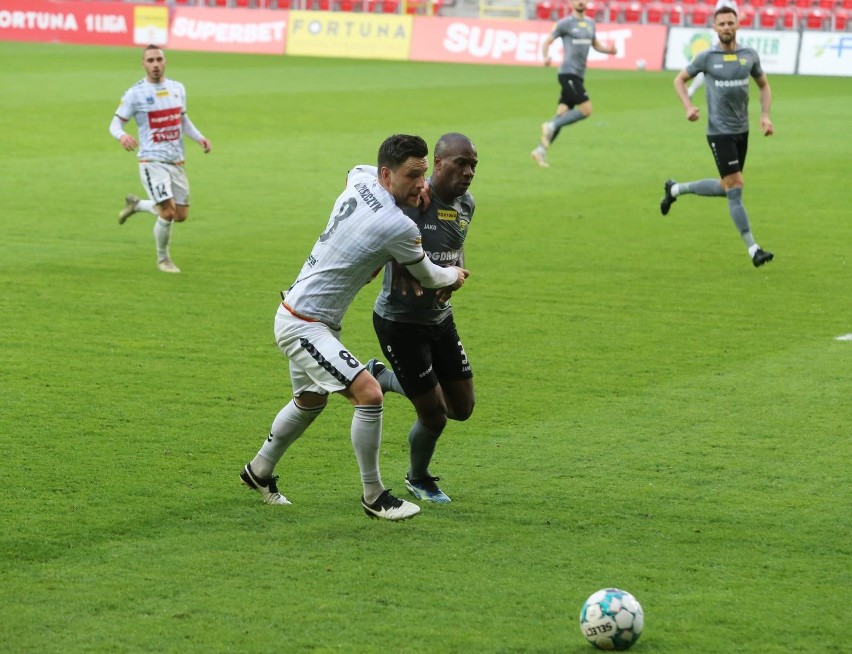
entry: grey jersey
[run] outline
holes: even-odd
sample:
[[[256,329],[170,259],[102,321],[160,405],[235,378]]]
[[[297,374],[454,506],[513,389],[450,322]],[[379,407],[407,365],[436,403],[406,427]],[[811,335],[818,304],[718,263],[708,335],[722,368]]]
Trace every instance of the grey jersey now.
[[[734,52],[723,51],[718,44],[709,49],[701,52],[687,65],[686,70],[691,78],[703,71],[706,77],[706,93],[708,112],[707,135],[746,133],[749,129],[748,113],[749,95],[749,77],[758,78],[764,75],[757,52],[751,47],[737,47]]]
[[[422,235],[423,249],[432,262],[439,266],[457,265],[475,208],[475,201],[469,193],[465,193],[450,204],[445,203],[434,194],[428,209],[422,213],[417,209],[405,209],[407,213],[416,224]],[[411,293],[404,295],[392,289],[392,263],[385,266],[382,289],[374,305],[375,312],[381,317],[392,321],[422,324],[438,324],[452,314],[451,303],[442,304],[437,300],[436,290],[423,288],[423,296],[416,297]]]
[[[572,14],[557,23],[552,33],[553,37],[562,39],[564,53],[564,57],[558,73],[575,75],[584,78],[589,50],[596,38],[595,23],[592,19],[585,18],[579,19]]]
[[[295,313],[321,321],[336,329],[340,329],[343,317],[359,290],[373,278],[389,260],[395,259],[403,264],[417,262],[424,256],[419,229],[397,206],[392,196],[379,183],[371,167],[356,167],[349,173],[346,188],[336,201],[325,230],[314,245],[297,278],[286,294],[286,303]]]

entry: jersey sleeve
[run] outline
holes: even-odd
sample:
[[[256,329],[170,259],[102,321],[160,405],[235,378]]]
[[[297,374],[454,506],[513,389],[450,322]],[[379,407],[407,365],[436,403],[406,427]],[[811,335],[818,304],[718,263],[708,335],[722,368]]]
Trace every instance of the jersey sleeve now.
[[[119,105],[114,114],[124,121],[128,121],[134,116],[133,95],[132,91],[128,90],[122,97]]]
[[[694,77],[701,72],[705,72],[706,60],[710,51],[709,49],[698,53],[686,67],[686,70],[690,77]]]
[[[752,54],[754,58],[750,73],[753,78],[757,79],[761,77],[765,74],[761,64],[759,56],[757,52],[753,50]]]
[[[422,245],[422,238],[420,232],[415,223],[410,220],[401,213],[404,223],[400,223],[402,227],[398,235],[388,243],[387,248],[388,253],[397,261],[403,265],[416,262],[424,257],[425,255]]]

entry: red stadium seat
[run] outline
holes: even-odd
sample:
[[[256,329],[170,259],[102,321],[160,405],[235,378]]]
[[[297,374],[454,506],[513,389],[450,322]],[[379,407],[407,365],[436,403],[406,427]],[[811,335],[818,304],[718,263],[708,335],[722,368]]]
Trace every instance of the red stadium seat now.
[[[382,13],[391,14],[399,13],[399,0],[382,0],[377,3],[378,10]]]
[[[782,9],[788,7],[788,0],[769,0],[769,5],[774,7],[778,9]]]
[[[818,8],[813,8],[802,11],[799,15],[800,21],[804,29],[813,30],[826,30],[831,29],[831,13]]]
[[[660,2],[653,2],[646,6],[646,21],[650,24],[662,24],[666,15],[666,7]]]
[[[275,0],[275,3],[274,7],[278,9],[286,10],[291,8],[292,0]]]
[[[833,18],[833,29],[836,31],[846,31],[849,24],[849,18],[852,13],[845,9],[839,8],[834,11]]]
[[[841,0],[840,7],[840,8],[848,10],[852,10],[852,0]]]
[[[808,9],[814,5],[814,0],[795,0],[794,4],[797,8],[802,9]]]
[[[623,20],[627,23],[641,23],[644,11],[642,4],[639,2],[631,2],[624,7]]]
[[[550,21],[554,12],[554,8],[552,4],[548,0],[544,0],[536,3],[536,16],[539,20]]]
[[[689,18],[689,22],[692,26],[703,27],[707,26],[714,11],[714,7],[702,4],[686,9]]]
[[[771,7],[764,7],[759,13],[759,27],[762,29],[775,29],[778,22],[778,14],[777,10]]]
[[[739,7],[738,14],[738,18],[739,26],[745,28],[750,28],[754,26],[755,11],[754,7],[750,5],[743,5]]]
[[[838,3],[838,0],[818,0],[817,5],[819,8],[827,10],[833,10]]]
[[[798,13],[796,9],[792,7],[789,7],[781,11],[781,22],[784,29],[795,29],[798,23]]]
[[[758,9],[766,5],[766,0],[751,0],[750,4],[756,9]]]
[[[336,5],[337,10],[345,12],[353,12],[355,9],[356,0],[337,0]]]
[[[669,14],[669,24],[673,26],[678,26],[683,25],[684,21],[684,14],[682,5],[679,3],[672,5]]]
[[[606,1],[598,2],[591,0],[587,3],[586,10],[586,15],[599,22],[608,22],[608,7]]]

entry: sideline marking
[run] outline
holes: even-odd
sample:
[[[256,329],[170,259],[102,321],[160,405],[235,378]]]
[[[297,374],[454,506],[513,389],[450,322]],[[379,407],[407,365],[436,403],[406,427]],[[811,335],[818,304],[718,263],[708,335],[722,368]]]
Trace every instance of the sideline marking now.
[[[836,337],[835,340],[840,341],[852,341],[852,333],[848,334]]]

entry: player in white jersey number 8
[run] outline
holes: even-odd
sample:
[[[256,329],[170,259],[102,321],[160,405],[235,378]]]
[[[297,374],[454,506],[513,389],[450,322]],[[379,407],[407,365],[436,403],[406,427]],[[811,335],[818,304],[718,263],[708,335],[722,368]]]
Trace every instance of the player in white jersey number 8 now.
[[[418,514],[418,505],[395,497],[382,484],[378,463],[382,428],[383,394],[378,382],[340,340],[343,317],[360,289],[372,280],[387,261],[398,261],[426,288],[460,289],[470,272],[458,266],[441,267],[431,262],[423,250],[419,228],[400,208],[418,206],[425,187],[428,147],[419,136],[395,135],[385,140],[378,151],[378,177],[371,166],[357,166],[349,172],[345,190],[337,199],[325,227],[277,311],[274,328],[277,345],[289,360],[293,398],[275,417],[269,435],[255,457],[239,474],[244,484],[257,491],[267,504],[290,505],[290,501],[279,492],[274,472],[278,462],[326,406],[331,392],[345,396],[355,407],[349,434],[361,475],[363,509],[368,516],[398,521]]]

